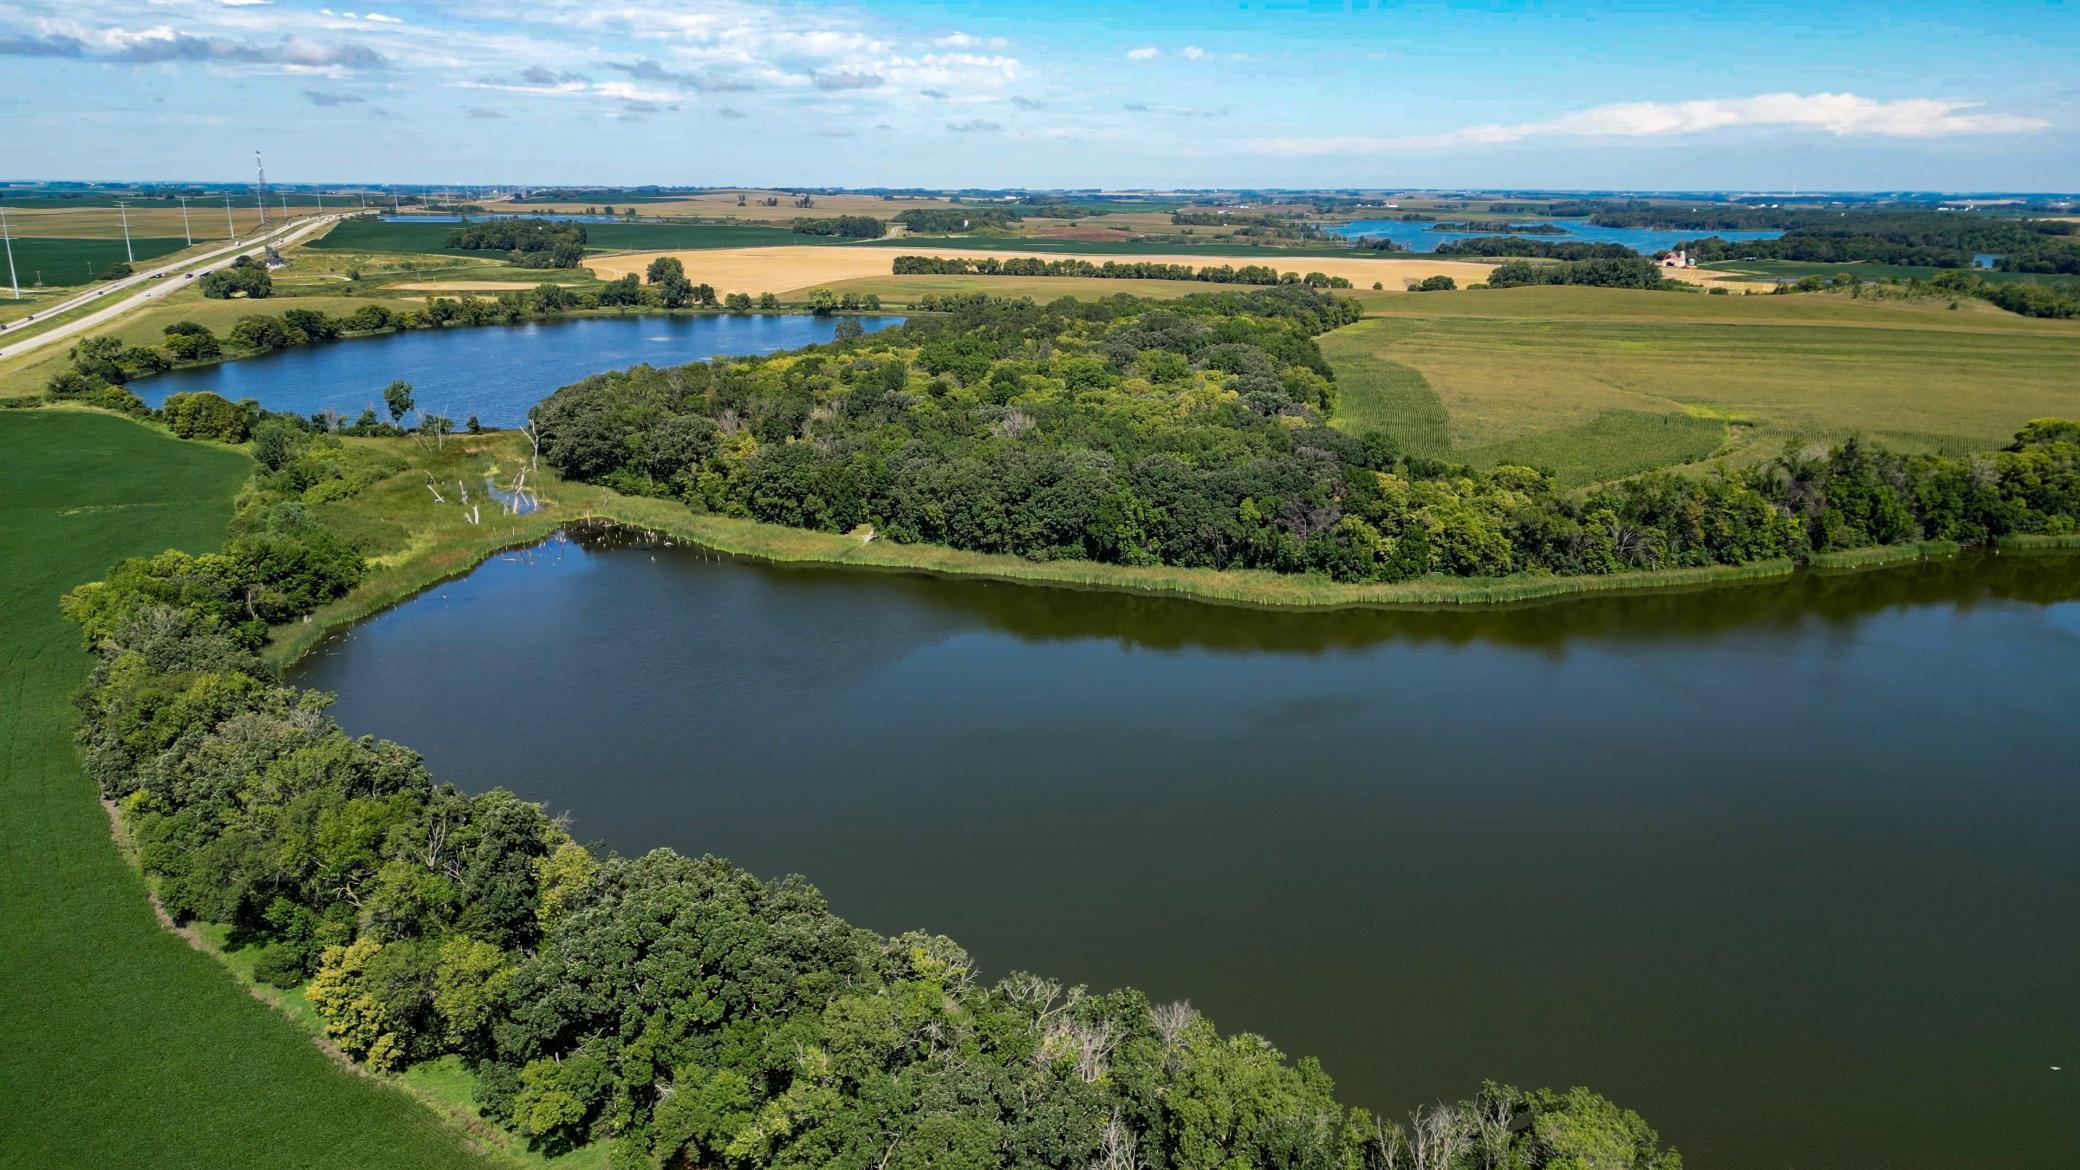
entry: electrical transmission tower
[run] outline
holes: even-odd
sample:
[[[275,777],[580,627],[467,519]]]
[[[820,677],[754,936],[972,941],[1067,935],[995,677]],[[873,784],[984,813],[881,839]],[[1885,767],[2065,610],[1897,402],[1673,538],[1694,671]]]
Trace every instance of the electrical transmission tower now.
[[[268,225],[268,218],[265,197],[267,193],[267,185],[261,153],[256,148],[255,152],[257,178],[256,183],[257,202],[259,207],[260,223],[263,229]]]

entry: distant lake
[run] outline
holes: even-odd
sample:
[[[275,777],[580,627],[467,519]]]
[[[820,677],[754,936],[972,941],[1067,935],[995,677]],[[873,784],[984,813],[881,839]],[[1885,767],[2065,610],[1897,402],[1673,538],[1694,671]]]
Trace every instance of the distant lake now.
[[[381,390],[393,380],[412,382],[419,407],[461,422],[474,413],[486,427],[522,426],[530,407],[560,387],[594,373],[646,363],[662,366],[716,357],[766,353],[831,341],[839,318],[798,314],[728,315],[587,317],[519,324],[409,331],[290,348],[236,361],[172,371],[137,381],[129,387],[156,408],[172,393],[212,391],[232,400],[255,398],[267,409],[309,415],[331,408],[350,420],[367,407],[383,412]],[[902,323],[900,316],[854,317],[870,332]]]
[[[989,978],[1020,968],[1101,989],[1129,983],[1324,1062],[1347,1100],[1395,1115],[1494,1078],[1522,1085],[1589,1085],[1640,1111],[1701,1170],[1992,1170],[2073,1166],[2080,1102],[2080,738],[2080,557],[2001,556],[1680,593],[1603,596],[1507,610],[1290,612],[857,570],[769,567],[597,530],[505,555],[335,637],[295,670],[296,682],[339,692],[335,713],[349,731],[390,736],[423,752],[438,776],[473,791],[500,785],[573,814],[575,835],[635,854],[659,846],[727,856],[761,874],[806,873],[854,921],[884,932],[929,928],[967,946]]]
[[[1784,234],[1780,231],[1667,231],[1599,226],[1582,219],[1519,219],[1517,224],[1551,223],[1566,229],[1567,235],[1537,235],[1528,238],[1557,242],[1618,243],[1645,254],[1670,248],[1680,241],[1716,235],[1727,240],[1773,239]],[[1443,242],[1475,236],[1509,234],[1503,231],[1443,232],[1430,230],[1435,224],[1384,220],[1360,220],[1347,223],[1323,225],[1327,230],[1348,237],[1385,237],[1418,252],[1432,252]]]

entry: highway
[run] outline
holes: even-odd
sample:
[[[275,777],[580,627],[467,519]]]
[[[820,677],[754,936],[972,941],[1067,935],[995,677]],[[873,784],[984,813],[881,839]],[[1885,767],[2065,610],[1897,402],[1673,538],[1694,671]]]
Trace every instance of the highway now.
[[[235,255],[261,255],[267,245],[291,245],[343,216],[331,215],[295,221],[254,237],[120,279],[75,296],[29,318],[15,320],[0,328],[0,359],[23,356],[80,333],[192,284],[176,275],[187,271],[197,277],[210,270],[212,261]],[[8,337],[88,303],[114,295],[115,299],[96,311],[15,342]]]

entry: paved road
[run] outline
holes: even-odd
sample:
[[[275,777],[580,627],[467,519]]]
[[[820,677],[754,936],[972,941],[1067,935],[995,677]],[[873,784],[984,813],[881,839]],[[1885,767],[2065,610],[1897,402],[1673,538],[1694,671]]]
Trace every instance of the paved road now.
[[[323,216],[284,225],[268,233],[115,281],[36,314],[44,320],[110,294],[136,291],[134,295],[122,296],[94,312],[17,342],[8,342],[0,350],[0,359],[25,355],[91,328],[190,285],[191,281],[174,276],[194,265],[237,254],[260,255],[267,244],[292,244],[342,216]],[[6,342],[9,333],[37,323],[24,318],[0,327],[0,342]],[[196,277],[213,268],[193,268]]]

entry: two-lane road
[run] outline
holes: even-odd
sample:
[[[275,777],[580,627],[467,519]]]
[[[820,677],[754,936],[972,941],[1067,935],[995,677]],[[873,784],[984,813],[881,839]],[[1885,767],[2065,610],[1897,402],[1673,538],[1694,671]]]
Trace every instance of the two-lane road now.
[[[176,273],[188,272],[197,277],[210,270],[210,262],[236,254],[260,255],[268,245],[289,245],[342,218],[336,215],[310,218],[281,226],[268,233],[124,278],[75,297],[36,315],[44,321],[95,300],[114,295],[115,299],[96,311],[18,341],[9,340],[12,333],[41,323],[30,319],[17,320],[0,327],[0,359],[25,355],[96,326],[190,285],[187,279],[174,279]]]

